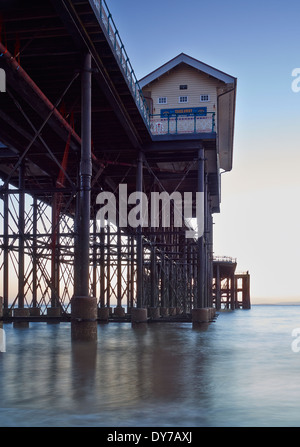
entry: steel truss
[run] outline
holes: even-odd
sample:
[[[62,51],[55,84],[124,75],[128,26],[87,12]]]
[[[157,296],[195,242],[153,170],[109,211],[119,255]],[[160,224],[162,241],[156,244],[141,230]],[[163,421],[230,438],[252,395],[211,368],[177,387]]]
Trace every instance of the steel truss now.
[[[0,216],[0,274],[2,278],[0,293],[3,297],[4,315],[12,315],[15,308],[28,308],[31,315],[49,315],[49,309],[59,309],[59,315],[69,315],[71,299],[74,293],[75,266],[76,222],[75,208],[79,190],[67,186],[63,187],[57,182],[52,189],[47,190],[32,186],[33,180],[26,166],[26,157],[16,170],[19,177],[18,188],[4,181],[1,187]],[[100,228],[97,219],[97,205],[93,203],[91,209],[89,244],[89,294],[97,298],[98,308],[107,307],[124,308],[128,314],[131,308],[140,305],[149,309],[161,308],[161,315],[186,315],[191,313],[192,308],[197,306],[199,289],[199,247],[198,240],[185,238],[186,228],[176,228],[172,222],[175,206],[171,202],[171,227],[145,228],[139,235],[138,230],[126,230],[110,225]],[[212,220],[210,212],[206,217],[206,222],[202,258],[204,262],[201,267],[204,271],[203,306],[211,306],[212,268]],[[152,175],[158,191],[163,190],[149,165],[145,161],[142,168]],[[141,237],[142,274],[138,278],[138,256],[139,237]],[[93,197],[102,190],[102,185],[95,180],[93,184]],[[137,295],[140,288],[141,297]]]

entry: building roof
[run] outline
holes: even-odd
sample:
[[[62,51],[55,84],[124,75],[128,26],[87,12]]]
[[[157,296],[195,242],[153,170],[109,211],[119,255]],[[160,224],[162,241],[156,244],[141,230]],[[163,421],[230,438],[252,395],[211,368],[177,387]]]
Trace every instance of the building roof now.
[[[193,58],[183,53],[182,53],[177,56],[169,61],[146,76],[142,78],[139,82],[140,87],[142,88],[166,73],[182,63],[186,64],[193,67],[198,70],[223,82],[226,84],[233,84],[237,79],[233,77],[204,63]]]

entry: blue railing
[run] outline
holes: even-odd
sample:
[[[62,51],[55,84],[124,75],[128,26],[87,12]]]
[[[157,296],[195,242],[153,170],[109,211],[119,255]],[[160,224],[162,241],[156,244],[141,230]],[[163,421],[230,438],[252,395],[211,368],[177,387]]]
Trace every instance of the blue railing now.
[[[110,11],[105,0],[89,0],[96,10],[97,16],[103,24],[103,27],[108,37],[116,57],[119,62],[125,78],[135,100],[136,104],[149,127],[150,127],[150,111],[139,84],[123,43],[120,37],[119,32],[114,22]]]
[[[151,115],[150,122],[150,129],[153,135],[177,134],[200,133],[210,133],[215,132],[215,112],[208,112],[205,116],[200,115],[196,113],[192,114],[193,113],[170,115],[163,117],[160,115]]]

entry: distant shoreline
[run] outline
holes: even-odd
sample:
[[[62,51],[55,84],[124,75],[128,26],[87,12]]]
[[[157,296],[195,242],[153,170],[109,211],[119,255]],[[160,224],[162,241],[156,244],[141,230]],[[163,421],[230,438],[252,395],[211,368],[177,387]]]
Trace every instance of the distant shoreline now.
[[[251,303],[252,306],[300,306],[300,302],[285,302],[271,303],[263,302],[261,303]]]

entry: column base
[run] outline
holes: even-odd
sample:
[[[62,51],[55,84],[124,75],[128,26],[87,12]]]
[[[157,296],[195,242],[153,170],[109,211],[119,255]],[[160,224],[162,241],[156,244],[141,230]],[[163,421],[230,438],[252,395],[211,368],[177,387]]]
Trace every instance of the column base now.
[[[196,309],[192,309],[192,322],[195,323],[208,323],[210,320],[210,309],[208,308],[194,308]]]
[[[160,317],[160,308],[159,308],[152,307],[148,309],[148,315],[150,319],[159,319]]]
[[[37,307],[33,307],[35,308],[31,308],[29,309],[30,315],[31,316],[36,317],[40,316],[40,313],[41,309]]]
[[[73,297],[71,300],[71,337],[73,341],[78,341],[91,342],[97,340],[97,299],[93,297]]]
[[[10,308],[4,308],[3,311],[3,316],[6,317],[11,318],[13,314],[13,310]]]
[[[131,317],[131,321],[133,324],[146,323],[147,323],[148,319],[147,320],[148,315],[147,315],[148,313],[146,308],[132,308]]]
[[[165,307],[161,307],[160,310],[161,317],[167,317],[169,314],[169,308]]]
[[[114,315],[117,317],[125,317],[125,309],[122,307],[116,307],[114,310]]]
[[[216,316],[216,309],[212,307],[210,309],[210,320],[213,320]]]
[[[13,311],[13,316],[16,317],[30,317],[29,308],[15,308]],[[13,324],[14,327],[19,328],[28,328],[29,326],[29,322],[27,321],[14,321]]]
[[[47,323],[50,324],[58,324],[60,323],[59,318],[61,315],[61,308],[59,307],[49,307],[51,308],[47,308],[47,317],[53,318],[53,321],[48,320]],[[55,320],[55,317],[59,319]]]
[[[108,323],[109,320],[110,310],[108,307],[103,307],[98,309],[98,318],[101,324],[102,323]]]

